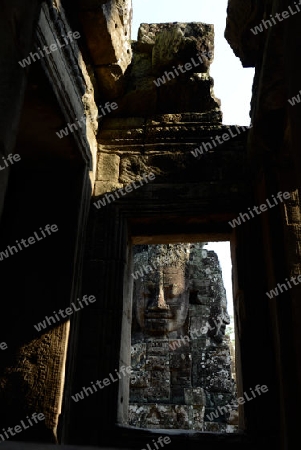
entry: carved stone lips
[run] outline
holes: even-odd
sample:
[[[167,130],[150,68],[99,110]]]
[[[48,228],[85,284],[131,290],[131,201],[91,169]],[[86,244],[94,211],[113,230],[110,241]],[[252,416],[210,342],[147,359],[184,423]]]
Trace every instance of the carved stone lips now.
[[[169,319],[173,317],[169,311],[164,311],[164,310],[161,312],[146,312],[145,315],[145,319]]]

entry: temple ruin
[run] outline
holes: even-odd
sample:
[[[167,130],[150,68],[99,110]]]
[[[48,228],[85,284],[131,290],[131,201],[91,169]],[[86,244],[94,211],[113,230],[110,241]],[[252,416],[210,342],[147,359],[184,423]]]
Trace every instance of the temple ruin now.
[[[301,69],[299,63],[301,13],[283,0],[229,0],[225,37],[244,67],[255,67],[250,115],[252,128],[222,123],[222,108],[215,94],[209,67],[214,57],[214,25],[204,23],[196,8],[194,23],[141,23],[138,39],[131,43],[132,1],[124,0],[3,0],[0,19],[0,162],[0,257],[2,302],[0,348],[0,439],[3,449],[38,449],[66,444],[77,447],[145,449],[161,435],[169,439],[169,448],[226,450],[293,449],[299,436],[301,369],[300,165],[300,133],[301,105],[291,100],[300,92]],[[211,377],[212,389],[207,384],[206,370],[217,361],[215,351],[228,358],[223,336],[217,343],[213,317],[220,315],[221,305],[209,305],[206,278],[196,277],[185,318],[178,322],[180,336],[207,320],[200,312],[208,315],[209,333],[190,342],[188,347],[176,349],[170,359],[172,390],[162,383],[160,397],[177,407],[181,429],[157,429],[151,420],[132,426],[128,408],[142,398],[154,403],[157,397],[130,390],[131,343],[132,325],[140,332],[133,313],[134,249],[171,245],[196,245],[212,241],[231,241],[233,295],[236,338],[235,354],[237,413],[206,424],[204,417],[224,405],[218,404],[215,394],[223,393],[223,401],[231,402],[233,369],[226,365],[226,377]],[[145,346],[133,353],[153,371],[161,372],[160,346]],[[263,213],[248,217],[235,228],[229,223],[255,206]],[[282,194],[289,194],[282,202],[268,207],[267,200]],[[159,270],[157,287],[174,273]],[[209,364],[201,372],[199,361],[204,352]],[[159,331],[152,317],[148,317],[150,329]],[[215,256],[209,253],[202,263],[213,263]],[[181,385],[190,364],[192,376]],[[282,21],[273,22],[274,14],[281,14]],[[92,297],[93,301],[88,307],[83,300]],[[251,32],[261,24],[262,32]]]

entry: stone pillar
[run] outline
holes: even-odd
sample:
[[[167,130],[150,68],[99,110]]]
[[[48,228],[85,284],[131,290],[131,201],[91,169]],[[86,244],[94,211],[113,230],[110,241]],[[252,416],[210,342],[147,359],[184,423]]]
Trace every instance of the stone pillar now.
[[[68,442],[76,444],[99,445],[103,442],[104,436],[109,437],[112,426],[117,423],[122,424],[127,423],[128,387],[128,372],[124,376],[121,372],[121,366],[130,366],[130,350],[131,300],[132,294],[130,281],[130,248],[127,238],[127,231],[125,221],[120,212],[114,205],[108,205],[104,208],[104,212],[98,210],[92,205],[88,236],[89,240],[84,271],[83,291],[93,292],[97,299],[92,308],[83,312],[79,327],[79,345],[77,359],[75,382],[73,386],[73,394],[80,391],[85,387],[91,386],[91,382],[101,381],[106,378],[112,380],[111,376],[118,381],[111,381],[108,386],[84,398],[77,403],[71,400],[71,426]],[[120,373],[121,379],[117,379],[116,370]],[[81,335],[84,342],[81,346]]]
[[[298,424],[300,420],[299,407],[301,395],[300,387],[301,383],[300,346],[301,341],[300,322],[300,286],[293,286],[273,298],[269,299],[265,293],[301,273],[300,258],[300,172],[301,168],[300,149],[300,107],[291,105],[288,100],[300,92],[300,69],[298,64],[300,43],[299,29],[301,16],[297,9],[292,9],[293,14],[277,23],[265,26],[263,30],[256,35],[250,30],[272,16],[295,6],[286,0],[277,0],[257,2],[229,0],[226,36],[234,51],[245,67],[255,67],[251,114],[253,127],[249,134],[248,151],[252,172],[254,205],[259,205],[279,192],[289,192],[291,196],[289,200],[265,212],[258,221],[258,228],[253,228],[249,235],[237,241],[238,245],[244,248],[253,240],[254,247],[249,249],[251,255],[256,248],[259,259],[263,260],[262,272],[258,271],[259,280],[262,284],[261,309],[268,307],[270,332],[275,354],[275,370],[274,379],[278,409],[278,417],[282,448],[290,448],[298,437]],[[247,296],[252,292],[251,281],[244,277],[243,284],[251,284],[243,294],[243,303],[248,304]],[[242,264],[247,261],[247,256],[242,254]],[[249,300],[254,303],[253,295]],[[255,419],[249,417],[249,423]],[[249,227],[244,225],[245,230]]]

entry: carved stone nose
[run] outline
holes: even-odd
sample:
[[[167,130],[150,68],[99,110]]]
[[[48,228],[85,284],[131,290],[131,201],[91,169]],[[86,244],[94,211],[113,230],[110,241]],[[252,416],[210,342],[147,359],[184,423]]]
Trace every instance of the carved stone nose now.
[[[163,290],[160,289],[158,293],[155,297],[149,309],[154,311],[155,310],[159,310],[157,311],[164,310],[169,310],[169,306],[165,302]]]

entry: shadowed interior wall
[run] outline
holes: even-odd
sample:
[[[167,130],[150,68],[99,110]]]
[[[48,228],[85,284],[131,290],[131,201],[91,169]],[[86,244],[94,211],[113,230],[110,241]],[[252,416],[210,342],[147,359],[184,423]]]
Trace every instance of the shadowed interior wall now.
[[[50,86],[38,61],[31,70],[25,96],[15,151],[21,158],[11,169],[1,227],[1,252],[10,247],[6,257],[2,253],[1,264],[3,303],[4,312],[1,316],[1,334],[8,347],[1,357],[1,423],[6,427],[17,424],[29,414],[36,412],[45,414],[45,420],[23,433],[22,440],[33,441],[55,442],[62,401],[69,330],[69,320],[64,319],[37,332],[34,326],[62,308],[66,308],[80,287],[79,281],[74,278],[78,268],[76,260],[79,251],[78,238],[81,232],[83,198],[89,198],[89,173],[72,140],[68,137],[60,141],[54,132],[53,125],[61,123],[62,118]],[[35,231],[40,238],[34,244],[20,249],[16,243],[33,236]],[[42,239],[41,230],[48,224],[57,224],[58,231]]]
[[[39,14],[40,6],[40,0],[31,0],[26,4],[20,0],[4,0],[2,4],[0,40],[0,83],[1,93],[0,108],[2,112],[0,119],[0,155],[5,157],[13,151],[15,144],[27,79],[27,72],[22,69],[18,63],[19,60],[26,56],[32,48],[35,34],[35,29]],[[9,174],[9,170],[0,172],[0,216],[2,212]]]
[[[262,216],[260,224],[265,276],[265,291],[272,289],[301,274],[300,257],[300,123],[300,105],[292,106],[288,101],[300,91],[300,65],[297,57],[300,46],[300,29],[301,17],[295,4],[283,0],[263,1],[265,2],[245,0],[244,4],[236,0],[229,0],[227,26],[225,36],[236,54],[241,60],[244,67],[255,67],[251,113],[253,127],[248,140],[248,156],[252,173],[252,188],[256,204],[260,204],[280,191],[289,191],[292,197],[279,208],[274,208]],[[269,309],[274,352],[277,363],[276,375],[279,404],[279,415],[281,422],[281,445],[285,448],[289,448],[297,438],[300,419],[301,369],[300,345],[301,341],[300,321],[300,282],[295,285],[291,280],[292,288],[282,288],[283,292],[271,299],[264,297],[263,305]],[[255,34],[250,30],[272,17],[275,21],[266,22],[262,32]],[[280,13],[280,20],[275,19],[275,13]],[[281,17],[286,10],[286,18]],[[241,263],[245,264],[245,257]]]

